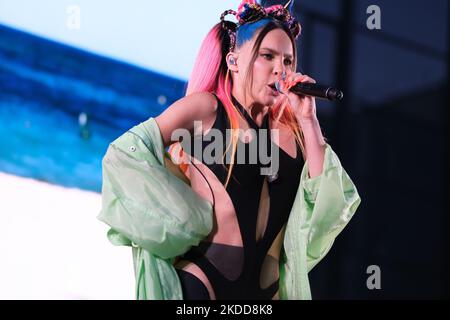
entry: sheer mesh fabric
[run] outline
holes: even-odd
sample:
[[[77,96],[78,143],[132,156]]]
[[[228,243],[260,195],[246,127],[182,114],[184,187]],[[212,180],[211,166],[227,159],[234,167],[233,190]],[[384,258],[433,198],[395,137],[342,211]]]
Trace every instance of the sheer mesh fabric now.
[[[201,271],[197,276],[206,280],[204,284],[212,290],[215,299],[273,299],[278,291],[278,256],[281,248],[283,228],[287,221],[296,194],[303,162],[300,149],[297,145],[296,158],[292,157],[270,140],[269,127],[269,114],[265,116],[262,124],[259,128],[242,106],[235,100],[235,104],[240,108],[250,127],[257,132],[262,129],[266,129],[268,142],[272,148],[279,148],[279,166],[278,177],[274,182],[268,183],[267,177],[261,174],[260,168],[267,165],[258,160],[256,163],[235,164],[232,177],[226,190],[221,186],[225,181],[227,172],[220,163],[209,164],[203,163],[192,169],[190,175],[197,169],[207,178],[215,197],[215,211],[216,225],[210,237],[188,251],[182,258],[195,264]],[[224,107],[218,99],[217,116],[212,128],[220,130],[225,135],[229,125]],[[211,129],[200,142],[203,150],[213,141]],[[183,144],[184,151],[195,157],[192,148],[196,140],[202,137],[195,137],[190,141],[191,146]],[[239,147],[250,152],[250,144],[238,140]],[[202,195],[206,197],[206,192],[202,185]]]

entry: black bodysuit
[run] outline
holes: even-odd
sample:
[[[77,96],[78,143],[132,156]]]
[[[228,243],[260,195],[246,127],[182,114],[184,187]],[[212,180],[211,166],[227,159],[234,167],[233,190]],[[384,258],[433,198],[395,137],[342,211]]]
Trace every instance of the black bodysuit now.
[[[279,268],[276,260],[267,254],[276,237],[288,219],[299,184],[301,171],[304,164],[300,148],[296,142],[297,154],[295,160],[270,140],[269,130],[267,130],[267,141],[271,143],[272,148],[279,148],[279,164],[278,177],[272,182],[268,183],[268,188],[270,199],[270,209],[266,228],[261,239],[256,240],[256,230],[260,197],[264,181],[266,177],[261,174],[260,168],[269,165],[261,163],[259,157],[256,164],[248,163],[249,145],[239,140],[237,144],[244,144],[246,159],[245,164],[235,164],[228,185],[226,189],[234,205],[241,234],[243,247],[219,244],[203,241],[197,246],[192,247],[182,258],[195,263],[205,274],[211,284],[217,299],[272,299],[278,289],[278,280],[261,288],[260,281],[262,269],[266,259],[272,259],[272,267]],[[182,270],[177,270],[181,281],[184,299],[208,299],[209,295],[203,283],[196,277]],[[218,99],[218,103],[216,119],[212,128],[220,130],[225,138],[225,130],[230,127],[227,115],[222,102]],[[258,127],[248,113],[234,98],[233,103],[238,107],[250,126],[257,132],[262,129],[269,129],[269,113],[265,116],[262,126]],[[226,182],[227,172],[221,163],[204,164],[214,173],[222,184]],[[205,141],[210,131],[202,139],[202,151],[213,141]],[[189,148],[184,149],[189,154],[193,154]],[[191,139],[191,147],[194,143],[196,137]]]

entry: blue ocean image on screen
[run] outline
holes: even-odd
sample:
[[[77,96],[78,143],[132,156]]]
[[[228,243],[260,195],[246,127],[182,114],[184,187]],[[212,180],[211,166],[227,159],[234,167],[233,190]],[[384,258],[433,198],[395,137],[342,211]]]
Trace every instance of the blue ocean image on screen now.
[[[101,192],[101,160],[111,142],[131,127],[159,114],[173,102],[183,96],[186,86],[185,82],[162,74],[80,50],[0,25],[0,171],[64,186]]]

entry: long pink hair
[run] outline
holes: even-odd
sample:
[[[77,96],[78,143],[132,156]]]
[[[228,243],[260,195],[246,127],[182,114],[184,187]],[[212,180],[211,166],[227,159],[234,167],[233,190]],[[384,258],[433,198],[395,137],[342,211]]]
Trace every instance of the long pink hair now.
[[[201,46],[194,65],[193,71],[189,80],[187,88],[186,95],[201,92],[207,92],[214,93],[221,101],[226,111],[229,121],[232,134],[230,143],[227,147],[223,157],[226,155],[230,147],[232,148],[231,161],[226,180],[224,186],[227,187],[232,171],[237,145],[239,129],[239,119],[243,117],[241,113],[233,103],[231,97],[233,83],[226,62],[226,57],[229,47],[229,37],[225,30],[223,30],[221,23],[217,23],[208,33]],[[271,119],[276,119],[281,123],[287,125],[294,135],[297,142],[301,148],[303,157],[305,158],[304,137],[293,113],[289,107],[287,99],[279,99],[278,103],[269,109],[269,115]],[[280,25],[272,21],[270,28],[263,27],[255,43],[251,65],[253,64],[257,57],[259,47],[265,35],[271,30],[278,28],[285,30],[291,39],[294,50],[294,58],[293,65],[296,66],[296,50],[295,41],[290,33]],[[188,169],[189,163],[188,159],[179,142],[170,145],[169,152],[173,160],[177,162],[181,170],[186,174]],[[250,72],[246,80],[246,88],[250,87],[253,76]]]

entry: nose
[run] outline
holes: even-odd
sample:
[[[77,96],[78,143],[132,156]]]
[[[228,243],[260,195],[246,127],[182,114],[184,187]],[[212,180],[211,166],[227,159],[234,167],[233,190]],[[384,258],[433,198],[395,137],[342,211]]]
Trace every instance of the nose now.
[[[279,67],[275,67],[274,70],[274,74],[278,76],[282,74],[281,73],[283,72],[283,69]]]
[[[276,77],[280,77],[283,81],[286,80],[287,72],[286,74],[286,69],[282,68],[283,69],[276,69],[274,70],[274,74]]]
[[[283,73],[284,75],[286,71],[282,63],[283,62],[277,62],[275,66],[274,67],[274,72],[275,76],[283,76]]]

